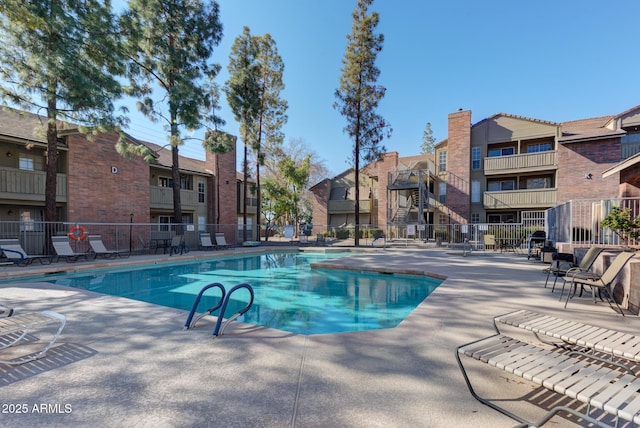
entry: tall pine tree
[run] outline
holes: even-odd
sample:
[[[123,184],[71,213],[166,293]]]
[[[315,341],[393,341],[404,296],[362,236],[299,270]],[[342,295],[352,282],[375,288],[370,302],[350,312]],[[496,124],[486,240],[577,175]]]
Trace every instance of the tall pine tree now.
[[[72,0],[41,0],[37,1],[3,0],[0,17],[0,98],[10,106],[46,115],[47,119],[46,133],[47,153],[45,195],[45,221],[57,222],[56,196],[58,163],[58,137],[63,121],[70,122],[82,132],[97,133],[125,123],[125,119],[117,117],[114,100],[121,95],[121,87],[115,76],[122,73],[122,63],[119,51],[117,33],[112,26],[115,21],[109,1],[87,0],[81,2]]]
[[[355,246],[359,244],[360,227],[359,193],[360,158],[369,161],[375,160],[387,150],[380,142],[391,134],[391,128],[382,116],[376,113],[379,102],[384,97],[386,89],[376,84],[380,72],[375,63],[378,54],[382,49],[384,38],[382,34],[373,34],[379,22],[379,15],[375,12],[368,14],[368,9],[372,4],[374,0],[359,0],[352,14],[353,19],[352,30],[347,37],[347,46],[345,55],[342,61],[342,71],[339,88],[335,93],[337,100],[334,105],[347,120],[347,126],[343,129],[354,141],[353,155],[355,182]]]
[[[219,19],[219,7],[217,2],[208,0],[129,0],[129,9],[121,18],[121,28],[127,39],[126,50],[129,61],[129,73],[131,84],[131,94],[139,98],[137,105],[139,110],[153,122],[163,122],[168,131],[172,155],[172,173],[174,216],[176,223],[183,223],[180,197],[181,181],[179,169],[179,147],[184,143],[181,130],[191,130],[203,128],[212,120],[211,113],[215,104],[213,82],[220,68],[217,64],[211,62],[214,47],[220,42],[222,35],[222,25]],[[128,147],[120,147],[125,152]]]

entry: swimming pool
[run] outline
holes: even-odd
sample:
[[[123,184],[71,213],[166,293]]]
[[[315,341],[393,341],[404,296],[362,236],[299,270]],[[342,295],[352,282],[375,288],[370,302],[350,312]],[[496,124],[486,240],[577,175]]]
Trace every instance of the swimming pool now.
[[[197,294],[206,285],[219,282],[228,290],[236,284],[248,282],[254,288],[255,298],[252,308],[238,320],[243,322],[300,334],[315,334],[370,330],[395,327],[411,313],[442,281],[434,278],[403,275],[388,275],[336,270],[310,269],[311,263],[331,258],[344,257],[347,253],[276,252],[240,256],[218,257],[179,263],[145,265],[123,269],[96,270],[71,274],[58,274],[29,279],[89,290],[100,293],[128,298],[179,309],[190,310]],[[232,295],[225,317],[229,317],[245,306],[249,298],[248,291],[240,289]],[[198,308],[199,314],[218,303],[220,292],[215,288],[205,293]],[[204,320],[197,325],[202,328]]]

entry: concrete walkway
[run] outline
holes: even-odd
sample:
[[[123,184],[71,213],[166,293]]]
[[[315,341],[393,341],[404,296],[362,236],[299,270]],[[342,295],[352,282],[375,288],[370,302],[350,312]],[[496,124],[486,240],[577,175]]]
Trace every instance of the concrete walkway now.
[[[516,422],[474,400],[467,389],[453,354],[456,346],[492,334],[492,316],[523,308],[637,334],[638,317],[617,315],[605,302],[594,305],[589,298],[574,298],[566,311],[551,290],[543,288],[545,264],[527,260],[526,255],[474,252],[464,258],[461,252],[449,253],[441,249],[378,249],[354,254],[337,262],[354,269],[376,268],[430,272],[447,278],[398,328],[355,333],[303,336],[234,322],[221,338],[212,338],[213,317],[192,331],[181,331],[187,312],[45,283],[0,284],[0,303],[11,305],[19,312],[50,309],[66,315],[69,321],[54,349],[43,359],[15,367],[0,366],[0,422],[6,427],[209,427],[441,427],[460,426],[496,428],[513,426]],[[513,400],[501,403],[530,420],[536,420],[556,404],[556,396],[502,372],[469,362],[470,374],[483,394]],[[569,420],[556,416],[548,426],[576,426]],[[13,267],[0,269],[3,278],[27,270]],[[53,269],[78,269],[85,265],[56,263]],[[143,256],[113,262],[123,264],[159,257]],[[216,257],[219,253],[191,252],[190,257]]]

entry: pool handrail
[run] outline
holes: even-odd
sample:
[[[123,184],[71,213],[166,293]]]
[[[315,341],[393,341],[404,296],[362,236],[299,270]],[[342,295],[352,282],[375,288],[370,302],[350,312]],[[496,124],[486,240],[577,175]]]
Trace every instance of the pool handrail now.
[[[194,327],[197,322],[204,317],[210,314],[221,307],[224,301],[226,295],[226,291],[223,285],[219,283],[211,283],[202,288],[200,292],[198,293],[188,317],[185,323],[183,330],[187,330]],[[204,314],[203,314],[198,317],[192,322],[192,320],[196,311],[201,298],[205,291],[214,287],[218,287],[221,291],[221,295],[220,299],[216,305],[206,310]]]
[[[231,288],[225,297],[213,332],[213,336],[221,336],[225,328],[229,324],[237,318],[245,313],[249,310],[253,303],[254,299],[254,291],[251,285],[247,283],[238,284]],[[225,311],[231,296],[235,291],[242,288],[246,288],[250,294],[250,299],[248,304],[242,309],[228,319],[221,329],[222,320],[223,320]]]

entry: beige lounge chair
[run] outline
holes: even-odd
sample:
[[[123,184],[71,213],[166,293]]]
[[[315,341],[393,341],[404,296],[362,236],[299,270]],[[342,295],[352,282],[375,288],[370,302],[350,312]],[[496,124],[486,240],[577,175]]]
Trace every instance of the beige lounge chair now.
[[[130,252],[111,251],[106,248],[104,244],[100,235],[89,235],[88,238],[91,249],[96,255],[96,257],[99,256],[106,258],[117,257],[128,257]]]
[[[212,241],[209,233],[204,233],[200,234],[200,249],[202,250],[215,249],[215,246]]]
[[[15,238],[11,238],[9,239],[0,239],[0,252],[4,253],[5,257],[17,265],[21,265],[25,266],[31,264],[34,260],[38,260],[42,264],[51,264],[51,256],[35,255],[28,255],[24,249],[21,246],[19,239]]]
[[[96,258],[96,253],[75,253],[71,247],[69,243],[68,237],[66,236],[54,236],[51,238],[54,249],[56,253],[56,258],[55,256],[54,261],[58,261],[62,257],[68,262],[75,262],[81,257],[87,260]]]
[[[496,246],[495,235],[488,234],[483,236],[484,246],[485,250],[491,248],[494,252],[496,248]]]
[[[43,357],[55,342],[62,331],[66,323],[66,317],[58,313],[50,311],[36,312],[26,313],[4,318],[0,318],[0,364],[11,365],[19,365]],[[17,345],[29,335],[41,330],[52,324],[59,324],[58,328],[44,348],[34,353],[7,359],[3,355],[6,349]]]
[[[549,268],[545,284],[546,289],[548,281],[551,274],[555,275],[554,284],[553,282],[552,292],[554,291],[556,283],[558,277],[564,277],[568,274],[576,272],[588,272],[604,248],[600,247],[590,247],[589,249],[583,257],[579,264],[561,260],[554,260]]]
[[[225,238],[224,233],[215,233],[216,246],[220,248],[227,248],[231,247],[231,245],[227,243]]]
[[[595,290],[597,289],[605,294],[610,304],[613,302],[624,317],[624,313],[618,304],[613,298],[609,289],[616,278],[630,259],[636,255],[632,252],[622,252],[615,257],[611,264],[601,276],[590,272],[577,272],[566,275],[567,281],[571,283],[571,289],[574,293],[578,285],[591,287],[593,298],[595,304]],[[566,308],[569,299],[572,293],[569,290],[564,307]]]

